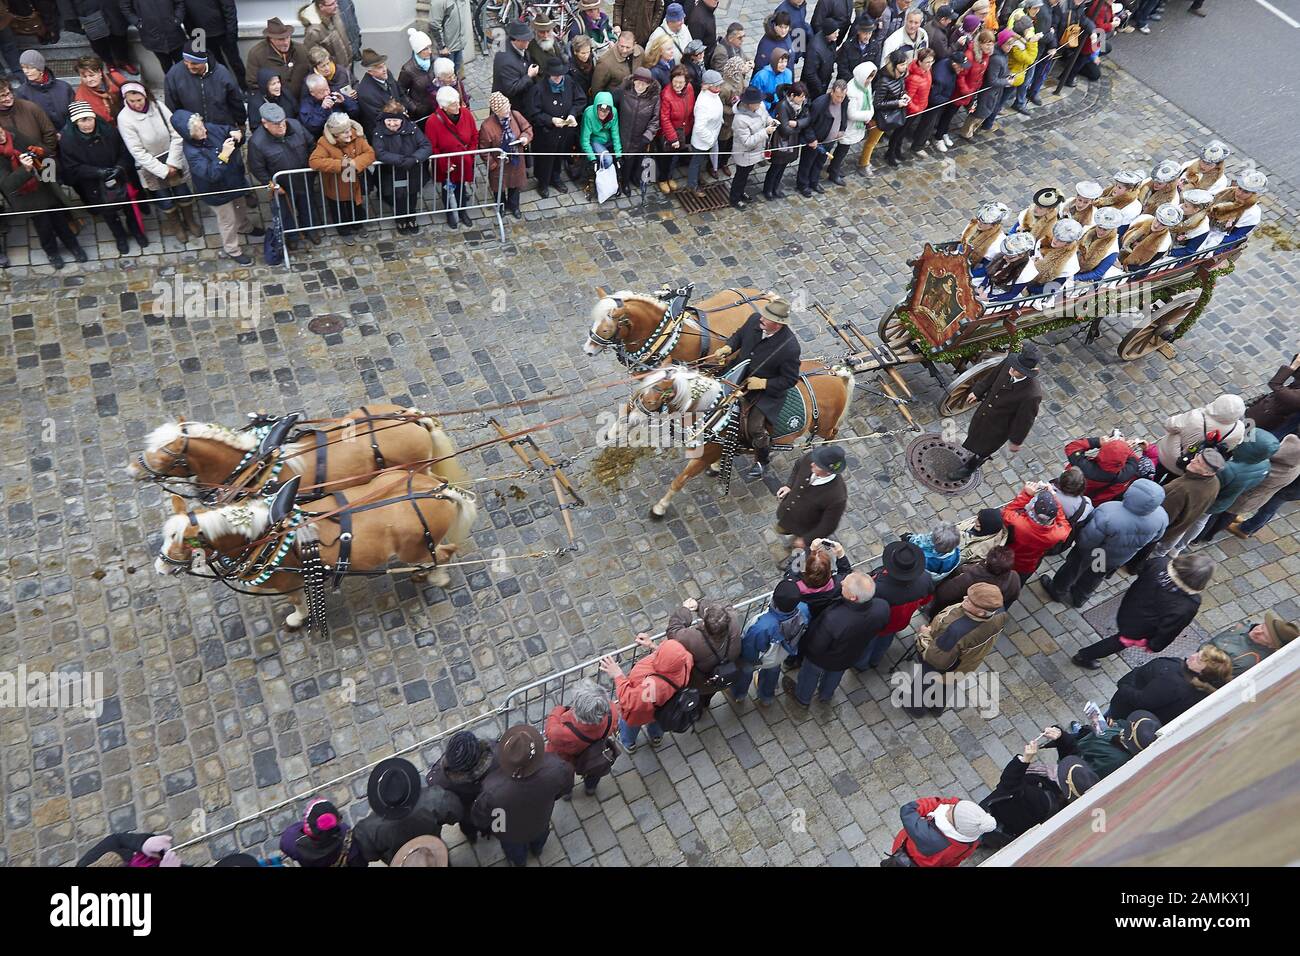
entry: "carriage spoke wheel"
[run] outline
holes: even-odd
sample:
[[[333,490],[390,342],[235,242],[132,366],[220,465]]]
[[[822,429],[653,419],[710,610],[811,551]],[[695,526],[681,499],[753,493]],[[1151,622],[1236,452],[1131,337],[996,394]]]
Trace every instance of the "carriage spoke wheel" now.
[[[947,417],[954,416],[973,409],[976,405],[968,403],[968,397],[990,377],[996,374],[999,364],[995,363],[988,368],[957,380],[949,387],[939,405],[940,415]]]
[[[1171,333],[1196,305],[1201,295],[1201,289],[1190,289],[1173,296],[1168,300],[1156,306],[1148,323],[1132,330],[1123,336],[1117,348],[1118,358],[1128,361],[1139,359],[1159,349]]]
[[[890,311],[879,323],[877,331],[880,341],[898,353],[909,351],[911,347],[911,336],[895,309]]]

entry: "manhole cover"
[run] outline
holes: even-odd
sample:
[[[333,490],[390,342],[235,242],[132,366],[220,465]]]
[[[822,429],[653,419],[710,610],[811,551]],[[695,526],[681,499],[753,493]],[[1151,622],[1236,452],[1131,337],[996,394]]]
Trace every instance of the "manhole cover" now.
[[[340,317],[331,315],[314,317],[308,324],[308,329],[313,332],[322,335],[328,335],[340,332],[344,326],[344,322]]]
[[[977,486],[981,480],[979,471],[968,478],[954,481],[949,476],[958,467],[970,461],[972,455],[960,446],[946,441],[938,433],[927,433],[914,440],[909,446],[907,452],[907,463],[912,474],[927,487],[946,495],[959,495]]]
[[[681,206],[686,213],[691,214],[721,209],[729,205],[729,185],[722,183],[716,183],[704,188],[700,193],[687,188],[678,189],[674,194],[678,199]]]

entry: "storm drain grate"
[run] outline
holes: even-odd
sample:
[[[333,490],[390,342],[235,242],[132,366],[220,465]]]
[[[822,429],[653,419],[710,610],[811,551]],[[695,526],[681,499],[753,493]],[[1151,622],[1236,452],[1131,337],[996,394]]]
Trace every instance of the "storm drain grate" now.
[[[686,188],[678,189],[674,194],[678,199],[684,212],[691,214],[719,210],[729,205],[729,186],[724,183],[716,183],[697,191]]]

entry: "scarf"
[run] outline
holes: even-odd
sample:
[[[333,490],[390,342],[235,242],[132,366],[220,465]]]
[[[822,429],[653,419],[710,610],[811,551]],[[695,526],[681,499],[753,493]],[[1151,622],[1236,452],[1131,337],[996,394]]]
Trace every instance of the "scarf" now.
[[[1096,207],[1112,206],[1121,209],[1134,201],[1138,196],[1138,187],[1113,183],[1103,191],[1102,196],[1094,203]]]
[[[516,134],[512,126],[510,112],[503,116],[497,116],[502,131],[500,148],[509,154],[508,161],[513,167],[522,161],[520,150],[515,146]]]
[[[417,65],[422,71],[427,73],[430,69],[432,65],[432,57],[426,59],[422,58],[417,54],[413,54],[413,58]]]
[[[1019,218],[1020,229],[1029,232],[1040,242],[1049,239],[1053,227],[1060,218],[1054,208],[1041,215],[1035,211],[1040,207],[1032,206],[1022,212]]]
[[[1184,176],[1190,188],[1203,189],[1209,189],[1224,173],[1224,163],[1213,164],[1208,170],[1202,169],[1198,160],[1192,163],[1184,172]]]
[[[1113,252],[1117,251],[1118,245],[1118,237],[1115,231],[1106,236],[1099,235],[1095,226],[1086,231],[1079,245],[1079,272],[1090,272],[1097,268],[1101,261]]]
[[[1211,221],[1223,231],[1229,231],[1244,212],[1258,203],[1258,196],[1253,194],[1245,201],[1227,200],[1217,201],[1210,207],[1208,214]]]
[[[1066,207],[1066,213],[1068,217],[1073,219],[1082,225],[1086,227],[1091,225],[1095,206],[1090,205],[1085,208],[1080,210],[1075,207],[1075,200],[1071,200]]]
[[[1186,240],[1194,230],[1200,226],[1207,220],[1209,213],[1209,209],[1205,209],[1200,211],[1189,217],[1185,218],[1183,223],[1174,230],[1171,231],[1175,239],[1180,243]]]
[[[1001,234],[1001,229],[996,227],[984,230],[977,228],[980,224],[977,219],[972,219],[961,236],[961,243],[967,247],[966,258],[972,266],[986,259],[988,251]]]
[[[1076,252],[1078,248],[1079,242],[1072,242],[1060,247],[1045,246],[1043,253],[1032,262],[1037,271],[1035,277],[1030,284],[1043,285],[1061,278],[1061,269]]]
[[[1153,183],[1148,183],[1145,195],[1142,202],[1142,215],[1153,215],[1159,205],[1170,202],[1176,202],[1177,192],[1177,181],[1156,187]]]
[[[1120,264],[1126,268],[1139,268],[1148,264],[1160,254],[1170,234],[1166,231],[1157,232],[1154,228],[1157,222],[1153,219],[1149,219],[1130,227],[1125,236],[1119,258]]]

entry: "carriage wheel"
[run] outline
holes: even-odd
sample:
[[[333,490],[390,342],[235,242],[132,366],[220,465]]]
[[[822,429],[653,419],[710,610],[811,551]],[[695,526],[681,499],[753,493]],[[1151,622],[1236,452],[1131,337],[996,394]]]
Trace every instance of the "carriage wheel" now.
[[[976,405],[968,403],[968,396],[995,374],[1005,356],[998,353],[972,366],[953,381],[946,391],[944,397],[939,404],[939,411],[942,416],[951,417],[973,409]]]
[[[1117,348],[1117,355],[1121,360],[1128,361],[1139,359],[1157,350],[1166,340],[1166,335],[1180,323],[1196,305],[1202,294],[1201,289],[1192,289],[1179,293],[1154,308],[1150,322],[1132,330],[1123,336]]]
[[[898,309],[893,309],[879,323],[877,331],[879,340],[897,353],[909,351],[912,345],[912,338],[910,333],[904,325],[898,315]]]

